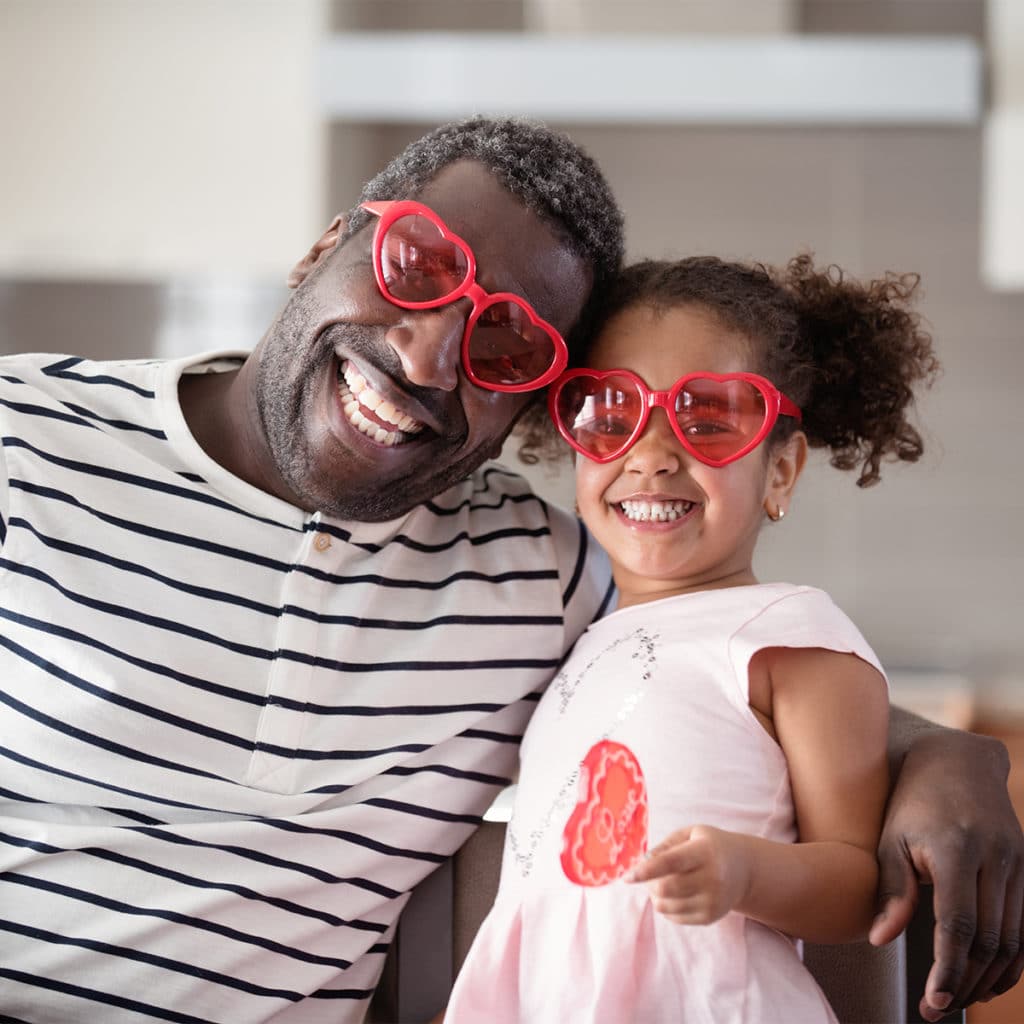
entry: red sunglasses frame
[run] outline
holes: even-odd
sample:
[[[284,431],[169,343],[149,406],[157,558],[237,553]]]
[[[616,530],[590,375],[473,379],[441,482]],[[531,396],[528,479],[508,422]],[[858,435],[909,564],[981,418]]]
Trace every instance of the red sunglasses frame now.
[[[558,431],[574,450],[592,461],[603,464],[617,460],[629,451],[643,433],[653,408],[659,406],[664,410],[674,434],[684,449],[697,460],[711,467],[720,468],[743,457],[758,446],[774,427],[780,414],[789,416],[800,422],[802,418],[801,410],[769,381],[760,375],[742,372],[723,374],[697,372],[684,375],[667,391],[652,390],[636,373],[625,369],[599,371],[586,368],[578,368],[565,372],[550,390],[548,397],[549,413]],[[696,379],[720,382],[738,380],[750,383],[763,397],[765,404],[764,420],[756,435],[738,451],[723,459],[712,459],[698,451],[685,436],[673,412],[677,397],[686,385]],[[611,454],[597,457],[577,443],[558,415],[558,402],[565,385],[572,380],[584,376],[598,382],[613,376],[627,379],[634,384],[641,397],[641,411],[636,424],[627,440]]]
[[[519,393],[541,389],[556,379],[568,364],[568,349],[560,332],[538,315],[531,305],[522,297],[508,292],[488,292],[477,283],[475,255],[467,242],[448,228],[444,221],[430,208],[413,200],[364,202],[360,206],[378,218],[373,239],[373,268],[378,289],[384,298],[394,305],[411,310],[440,308],[466,296],[472,301],[472,308],[466,322],[461,349],[461,360],[464,372],[472,383],[487,390],[508,393]],[[462,283],[448,294],[425,302],[413,302],[397,298],[388,289],[384,274],[382,258],[383,242],[388,231],[397,221],[406,216],[424,217],[437,228],[441,236],[455,245],[467,259],[467,273]],[[525,311],[531,324],[543,331],[552,341],[553,357],[549,368],[538,377],[525,383],[504,385],[484,380],[475,373],[470,360],[470,339],[478,321],[487,308],[501,302],[512,303]]]

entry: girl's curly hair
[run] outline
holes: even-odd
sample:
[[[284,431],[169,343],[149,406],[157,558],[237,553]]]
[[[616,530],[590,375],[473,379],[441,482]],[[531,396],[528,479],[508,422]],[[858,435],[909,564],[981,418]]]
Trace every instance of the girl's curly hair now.
[[[802,408],[802,428],[811,447],[831,449],[831,465],[843,470],[859,469],[858,486],[867,487],[879,481],[882,460],[916,461],[924,451],[921,435],[909,420],[916,386],[930,384],[939,370],[931,338],[911,304],[919,283],[918,275],[890,273],[862,284],[833,265],[817,270],[811,254],[800,254],[782,268],[724,261],[713,257],[693,257],[674,262],[644,260],[626,268],[603,297],[601,323],[630,307],[643,305],[657,312],[688,304],[707,310],[725,326],[749,338],[757,364],[749,369],[763,374]],[[521,456],[527,463],[554,456],[559,442],[552,427],[532,411],[520,421]],[[794,420],[781,416],[771,438],[778,443],[798,427]]]

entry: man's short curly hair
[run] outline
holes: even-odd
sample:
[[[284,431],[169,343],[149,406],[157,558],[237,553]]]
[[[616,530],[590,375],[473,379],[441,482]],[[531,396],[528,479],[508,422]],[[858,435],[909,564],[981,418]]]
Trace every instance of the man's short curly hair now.
[[[413,142],[364,186],[359,202],[413,198],[449,164],[469,158],[483,165],[546,224],[550,226],[573,253],[586,261],[593,269],[593,287],[579,319],[567,340],[571,353],[587,334],[595,314],[596,301],[621,267],[624,249],[622,215],[607,183],[595,161],[565,134],[531,120],[515,118],[496,119],[476,117],[442,125]],[[349,214],[347,234],[355,233],[366,224],[369,215],[357,205]]]

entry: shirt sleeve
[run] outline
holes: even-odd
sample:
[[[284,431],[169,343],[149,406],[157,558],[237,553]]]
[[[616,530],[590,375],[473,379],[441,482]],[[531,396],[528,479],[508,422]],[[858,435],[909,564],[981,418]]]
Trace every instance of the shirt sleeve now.
[[[874,651],[856,626],[834,603],[828,594],[815,588],[801,587],[762,608],[741,626],[730,639],[729,653],[743,701],[748,699],[749,681],[748,668],[750,660],[759,650],[770,647],[817,648],[855,655],[875,668],[886,679],[884,670]]]
[[[577,517],[554,505],[546,504],[552,537],[557,559],[565,619],[565,651],[569,649],[591,622],[600,617],[612,606],[614,598],[614,586],[607,556]]]
[[[9,475],[6,462],[6,456],[0,443],[0,550],[5,544],[9,512]]]

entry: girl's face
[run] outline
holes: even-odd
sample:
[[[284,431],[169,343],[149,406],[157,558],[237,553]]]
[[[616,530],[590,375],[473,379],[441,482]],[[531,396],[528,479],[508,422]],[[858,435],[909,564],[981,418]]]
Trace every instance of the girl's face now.
[[[806,453],[806,440],[799,432],[777,450],[769,450],[766,442],[744,457],[721,468],[709,467],[686,452],[673,434],[664,410],[656,407],[636,444],[618,460],[601,465],[578,455],[576,461],[576,498],[582,518],[610,557],[620,597],[619,607],[690,591],[756,583],[751,564],[758,532],[768,510],[785,509]],[[758,371],[747,337],[728,329],[700,305],[678,306],[661,312],[639,304],[621,311],[607,323],[591,349],[586,365],[599,370],[622,368],[636,372],[653,390],[668,390],[682,374],[699,371],[718,373]]]

